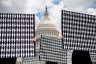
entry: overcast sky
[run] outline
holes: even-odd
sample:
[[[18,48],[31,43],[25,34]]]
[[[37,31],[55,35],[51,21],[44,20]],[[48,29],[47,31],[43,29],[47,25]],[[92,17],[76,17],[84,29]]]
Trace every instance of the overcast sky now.
[[[84,13],[96,15],[96,0],[0,0],[0,12],[9,13],[25,13],[36,14],[36,27],[37,25],[40,21],[42,21],[45,9],[46,5],[48,7],[48,11],[50,15],[50,19],[52,20],[54,24],[58,26],[59,27],[57,27],[60,32],[61,28],[60,30],[61,26],[60,26],[61,24],[61,10],[64,9],[62,10],[67,10],[79,12]]]

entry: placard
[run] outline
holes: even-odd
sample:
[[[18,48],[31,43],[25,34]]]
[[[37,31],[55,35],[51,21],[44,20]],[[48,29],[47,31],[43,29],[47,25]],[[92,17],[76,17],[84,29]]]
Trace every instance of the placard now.
[[[96,16],[92,15],[85,14],[81,13],[68,11],[64,10],[62,10],[62,21],[61,19],[62,23],[61,22],[62,26],[62,34],[64,37],[63,41],[64,45],[64,49],[69,50],[82,50],[91,51],[95,51],[96,49]]]
[[[14,13],[16,14],[12,13],[0,13],[0,58],[5,58],[12,57],[10,58],[15,57],[33,57],[34,55],[35,49],[35,45],[33,41],[32,43],[32,38],[35,37],[35,15],[33,14],[18,14]]]
[[[45,36],[41,36],[40,49],[40,60],[47,61],[49,61],[61,63],[65,63],[66,64],[67,62],[67,51],[63,49],[62,44],[62,40],[61,40],[54,38]]]

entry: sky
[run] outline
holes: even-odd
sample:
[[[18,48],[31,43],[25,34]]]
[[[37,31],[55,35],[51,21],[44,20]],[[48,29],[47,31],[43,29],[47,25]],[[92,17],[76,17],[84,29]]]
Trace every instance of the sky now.
[[[47,6],[48,8],[49,16],[50,18],[57,27],[57,28],[59,31],[60,33],[61,29],[61,10],[66,10],[78,12],[83,13],[89,14],[96,15],[96,0],[0,0],[0,12],[9,13],[23,13],[34,14],[36,15],[35,19],[36,17],[35,21],[36,19],[36,28],[38,24],[41,20],[42,22],[42,20],[44,16],[45,7]]]

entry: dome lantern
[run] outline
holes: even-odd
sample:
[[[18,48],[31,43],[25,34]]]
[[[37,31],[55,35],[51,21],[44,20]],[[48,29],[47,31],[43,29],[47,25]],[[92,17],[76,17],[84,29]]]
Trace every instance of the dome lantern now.
[[[49,16],[47,5],[46,7],[45,14],[44,15],[44,19],[49,19],[48,15]]]

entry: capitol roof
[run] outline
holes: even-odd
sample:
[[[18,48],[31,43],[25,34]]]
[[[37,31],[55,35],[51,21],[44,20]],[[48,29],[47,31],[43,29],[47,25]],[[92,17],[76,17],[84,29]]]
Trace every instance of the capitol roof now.
[[[37,29],[37,30],[40,29],[49,28],[55,30],[57,30],[56,26],[54,25],[49,17],[49,12],[48,14],[47,7],[44,15],[44,19],[38,24]]]

